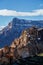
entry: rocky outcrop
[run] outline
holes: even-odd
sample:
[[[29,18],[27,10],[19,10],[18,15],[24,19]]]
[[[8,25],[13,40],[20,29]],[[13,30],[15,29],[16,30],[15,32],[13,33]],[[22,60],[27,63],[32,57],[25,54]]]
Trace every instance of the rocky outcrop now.
[[[4,48],[0,49],[0,62],[9,64],[9,61],[11,63],[18,59],[23,58],[30,57],[31,56],[32,57],[37,55],[38,54],[43,52],[43,43],[39,42],[41,38],[39,35],[39,33],[40,33],[38,28],[34,27],[30,27],[32,28],[28,28],[24,30],[23,30],[19,38],[14,39],[14,40],[11,44],[10,46],[5,46]],[[39,38],[40,38],[40,39],[39,40]],[[4,60],[3,61],[3,59],[4,59]],[[6,60],[5,61],[5,59],[6,59]]]
[[[17,51],[15,52],[18,53],[19,56],[21,56],[21,57],[26,57],[26,56],[34,56],[34,55],[37,55],[39,53],[43,52],[42,50],[42,47],[43,47],[42,45],[43,45],[42,43],[39,43],[39,31],[38,31],[38,28],[33,27],[28,29],[26,29],[22,32],[21,36],[18,39],[16,39],[12,42],[11,47],[16,48]],[[41,46],[40,45],[41,44]],[[42,46],[42,47],[41,47]]]
[[[17,18],[13,18],[5,28],[4,26],[4,29],[0,31],[0,48],[4,47],[6,44],[9,45],[13,42],[13,40],[19,37],[20,37],[22,31],[33,26],[33,25],[36,26],[40,28],[42,27],[43,29],[43,22],[42,24],[43,20],[41,21],[39,21],[27,20]],[[5,42],[5,40],[6,40],[6,41]]]

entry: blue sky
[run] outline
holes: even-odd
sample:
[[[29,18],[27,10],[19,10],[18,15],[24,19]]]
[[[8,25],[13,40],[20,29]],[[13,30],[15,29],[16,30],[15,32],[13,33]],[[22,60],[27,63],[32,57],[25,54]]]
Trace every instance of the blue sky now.
[[[0,0],[0,26],[5,26],[15,17],[26,19],[31,20],[43,20],[43,0]]]

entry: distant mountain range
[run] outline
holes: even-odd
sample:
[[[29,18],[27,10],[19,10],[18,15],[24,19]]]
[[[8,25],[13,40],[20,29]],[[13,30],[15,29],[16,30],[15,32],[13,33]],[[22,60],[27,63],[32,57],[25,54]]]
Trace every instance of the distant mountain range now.
[[[19,37],[20,36],[22,31],[25,29],[29,28],[33,26],[35,26],[39,28],[43,28],[43,20],[37,21],[27,20],[15,18],[13,18],[13,20],[7,25],[9,26],[7,26],[3,29],[0,31],[0,48],[5,46],[6,45],[10,45],[14,39]]]

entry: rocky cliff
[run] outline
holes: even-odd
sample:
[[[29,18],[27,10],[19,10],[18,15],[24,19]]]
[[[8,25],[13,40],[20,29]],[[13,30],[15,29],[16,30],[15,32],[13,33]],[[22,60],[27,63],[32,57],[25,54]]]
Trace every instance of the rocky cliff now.
[[[21,34],[21,32],[25,29],[29,28],[33,26],[38,26],[36,27],[41,28],[42,27],[43,29],[43,20],[38,21],[28,20],[21,19],[15,18],[13,18],[11,22],[2,30],[0,32],[0,48],[4,47],[6,45],[10,45],[14,39],[18,38]]]
[[[4,47],[0,49],[0,63],[7,65],[6,64],[7,62],[7,64],[11,63],[9,64],[14,63],[15,59],[18,63],[18,59],[22,59],[23,61],[23,58],[33,57],[38,55],[39,53],[43,53],[43,41],[41,41],[42,39],[42,35],[41,34],[43,31],[42,32],[43,29],[39,29],[35,27],[30,27],[32,28],[28,28],[22,31],[21,35],[17,38],[13,40],[13,42],[9,45],[11,46],[4,46]],[[39,36],[39,34],[40,34],[40,35]]]
[[[40,31],[41,33],[42,30],[39,31],[39,29],[34,27],[30,27],[32,28],[28,28],[23,31],[22,32],[19,38],[15,39],[10,46],[11,47],[16,48],[17,51],[15,52],[19,54],[18,55],[23,57],[32,56],[36,55],[43,52],[43,41],[40,40],[43,38],[40,37],[41,35]],[[40,32],[40,35],[39,34]]]

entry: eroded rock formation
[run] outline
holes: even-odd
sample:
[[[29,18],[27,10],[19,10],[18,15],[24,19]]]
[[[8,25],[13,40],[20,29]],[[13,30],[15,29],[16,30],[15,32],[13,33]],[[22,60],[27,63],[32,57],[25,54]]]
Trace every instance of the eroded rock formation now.
[[[14,39],[14,41],[11,44],[10,46],[6,46],[4,48],[0,49],[0,60],[1,62],[6,62],[6,60],[7,60],[7,63],[9,63],[10,61],[16,60],[20,58],[26,58],[26,57],[32,56],[32,57],[38,54],[38,53],[42,53],[43,52],[43,43],[40,42],[39,43],[40,39],[41,39],[39,35],[39,31],[38,28],[32,27],[32,28],[26,29],[24,31],[22,31],[21,36],[18,38],[17,39]],[[40,44],[42,45],[40,46]],[[8,59],[10,60],[8,61]],[[5,59],[7,59],[5,60]],[[12,60],[12,59],[14,59]],[[40,38],[40,39],[39,38]],[[3,59],[4,59],[4,60]]]

